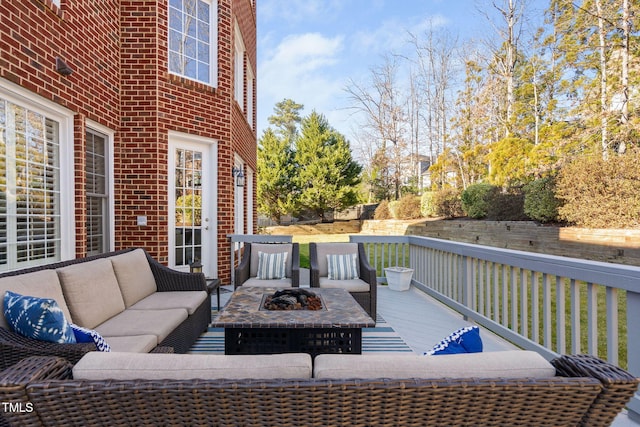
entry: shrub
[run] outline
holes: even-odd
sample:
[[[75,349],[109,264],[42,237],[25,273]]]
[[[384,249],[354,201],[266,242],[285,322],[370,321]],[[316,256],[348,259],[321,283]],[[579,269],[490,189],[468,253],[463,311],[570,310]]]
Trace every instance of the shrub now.
[[[544,177],[529,183],[524,186],[524,212],[529,218],[543,223],[556,221],[558,218],[558,210],[562,203],[556,196],[556,185],[554,177]]]
[[[436,216],[441,216],[447,218],[451,218],[460,217],[464,215],[461,202],[459,189],[447,188],[434,193],[433,202]]]
[[[489,211],[491,193],[496,192],[497,187],[493,185],[485,183],[478,183],[471,185],[464,190],[461,195],[462,209],[469,217],[477,219],[485,218]]]
[[[389,208],[389,203],[387,200],[383,200],[374,211],[374,219],[377,220],[391,219],[391,214]]]
[[[427,191],[422,194],[420,204],[420,212],[423,217],[432,217],[436,216],[436,207],[434,202],[435,196],[435,192]]]
[[[640,170],[637,166],[640,162],[640,152],[630,152],[623,155],[611,154],[610,160],[604,160],[599,157],[581,157],[563,167],[556,183],[557,197],[565,203],[559,209],[559,217],[581,227],[594,228],[631,228],[640,226]]]
[[[414,195],[408,194],[401,198],[398,202],[397,207],[397,219],[417,219],[422,217],[420,210],[420,198]]]
[[[487,194],[487,202],[488,202],[486,219],[497,221],[520,221],[528,219],[524,212],[524,193],[520,188],[512,187],[505,191],[501,191],[498,187],[493,188],[495,189]]]

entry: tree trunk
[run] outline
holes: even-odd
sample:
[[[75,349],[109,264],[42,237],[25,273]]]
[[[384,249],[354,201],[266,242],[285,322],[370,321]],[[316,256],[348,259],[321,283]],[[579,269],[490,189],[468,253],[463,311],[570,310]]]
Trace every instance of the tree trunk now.
[[[606,56],[605,33],[603,13],[601,0],[595,0],[596,10],[597,8],[598,24],[599,47],[601,88],[601,146],[603,159],[608,159],[608,150],[607,113],[607,69]]]

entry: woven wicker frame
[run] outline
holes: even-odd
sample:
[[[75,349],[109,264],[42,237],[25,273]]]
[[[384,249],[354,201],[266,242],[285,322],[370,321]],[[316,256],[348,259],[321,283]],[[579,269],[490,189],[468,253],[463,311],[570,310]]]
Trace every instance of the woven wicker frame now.
[[[637,388],[638,380],[624,371],[590,356],[564,356],[551,362],[558,368],[558,376],[546,379],[416,379],[396,380],[382,379],[360,380],[245,380],[237,381],[215,380],[177,380],[84,381],[71,379],[70,364],[61,358],[29,358],[0,373],[0,401],[33,405],[32,412],[5,412],[4,418],[13,425],[97,425],[124,426],[132,425],[283,426],[428,426],[432,425],[471,426],[608,426],[632,396]]]

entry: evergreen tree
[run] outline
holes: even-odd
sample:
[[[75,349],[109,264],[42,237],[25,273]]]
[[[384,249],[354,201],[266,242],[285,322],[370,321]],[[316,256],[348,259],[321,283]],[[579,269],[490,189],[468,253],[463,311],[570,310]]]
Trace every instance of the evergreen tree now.
[[[294,189],[292,181],[293,165],[293,152],[290,142],[286,139],[278,137],[272,129],[268,128],[263,134],[259,141],[257,160],[258,171],[257,190],[258,212],[267,216],[279,224],[282,215],[292,213],[294,204]]]
[[[358,190],[357,186],[360,182],[361,166],[352,159],[350,147],[344,136],[331,127],[324,116],[314,111],[302,120],[301,134],[296,143],[296,151],[294,157],[297,170],[295,181],[300,192],[297,199],[300,206],[311,210],[324,220],[326,211],[332,209],[342,209],[355,205],[358,201]]]

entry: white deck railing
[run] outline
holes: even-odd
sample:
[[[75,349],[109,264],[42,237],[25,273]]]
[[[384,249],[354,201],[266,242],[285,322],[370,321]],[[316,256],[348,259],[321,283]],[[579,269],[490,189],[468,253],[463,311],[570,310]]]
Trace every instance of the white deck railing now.
[[[626,369],[634,375],[640,376],[640,342],[634,334],[636,325],[640,325],[640,267],[584,260],[580,259],[504,249],[416,236],[371,236],[353,235],[349,240],[367,244],[370,263],[377,267],[379,277],[388,260],[395,259],[401,265],[415,269],[412,284],[479,324],[521,347],[537,351],[548,358],[567,353],[590,353]],[[629,409],[640,414],[640,399],[637,394]],[[385,248],[384,257],[379,255]]]

